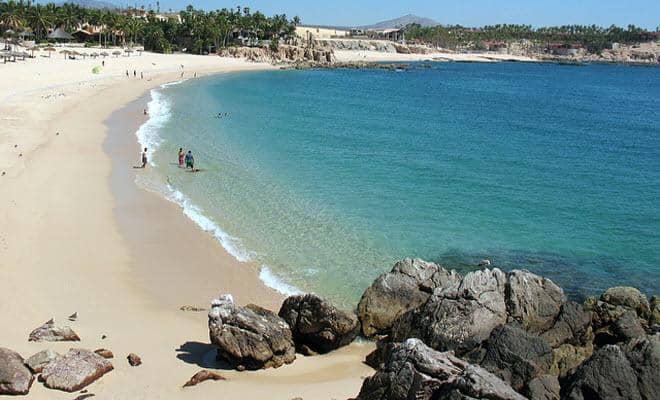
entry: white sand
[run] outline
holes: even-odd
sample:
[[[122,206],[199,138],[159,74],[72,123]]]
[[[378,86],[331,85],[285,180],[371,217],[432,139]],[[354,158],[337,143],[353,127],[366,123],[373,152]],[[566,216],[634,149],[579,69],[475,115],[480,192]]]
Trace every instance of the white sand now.
[[[217,290],[232,291],[242,303],[253,301],[275,307],[280,297],[261,286],[253,269],[241,270],[208,235],[194,228],[173,205],[154,206],[144,210],[121,210],[110,184],[112,161],[102,148],[108,131],[104,122],[115,110],[143,96],[153,86],[179,79],[181,63],[188,78],[193,74],[267,68],[271,66],[212,56],[164,55],[147,54],[107,59],[102,74],[92,74],[92,68],[101,64],[100,60],[66,60],[55,52],[51,59],[41,57],[14,64],[0,64],[0,174],[0,234],[0,346],[12,348],[27,357],[46,347],[62,352],[74,346],[93,350],[102,346],[115,352],[114,370],[87,389],[101,399],[177,399],[182,398],[267,399],[344,399],[357,394],[363,378],[373,372],[361,362],[374,345],[356,344],[327,356],[299,358],[294,364],[275,370],[248,372],[221,371],[229,381],[204,383],[194,388],[181,389],[181,385],[200,368],[200,361],[211,357],[205,313],[184,313],[172,306],[188,300],[203,303],[217,282]],[[118,226],[117,213],[138,212],[137,221],[151,221],[152,229],[165,231],[172,224],[191,233],[190,243],[198,243],[198,269],[179,273],[168,263],[166,250],[184,252],[186,243],[160,238],[144,247],[151,254],[163,249],[161,258],[152,257],[153,266],[141,264]],[[80,343],[27,343],[29,331],[51,318],[73,327],[83,339]],[[76,396],[46,389],[35,381],[28,399],[70,399]],[[141,355],[144,365],[131,368],[124,358],[130,351]],[[137,69],[138,79],[125,77],[125,69]],[[71,324],[65,318],[76,310],[80,318]],[[196,285],[208,277],[202,290]],[[161,302],[158,295],[171,300]],[[147,79],[139,80],[140,71]],[[141,267],[152,268],[153,274]]]

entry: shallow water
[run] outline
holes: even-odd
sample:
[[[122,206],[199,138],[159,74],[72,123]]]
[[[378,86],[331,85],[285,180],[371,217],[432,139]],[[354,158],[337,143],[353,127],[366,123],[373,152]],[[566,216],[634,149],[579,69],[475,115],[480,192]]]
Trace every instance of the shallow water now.
[[[651,294],[660,288],[660,69],[613,66],[566,67],[553,65],[439,63],[402,72],[366,70],[277,71],[223,75],[189,81],[157,90],[150,106],[151,119],[137,135],[156,152],[151,156],[158,176],[147,183],[183,206],[186,213],[214,235],[235,257],[263,264],[262,279],[283,291],[316,291],[348,306],[355,303],[366,286],[398,259],[409,256],[438,261],[448,267],[469,270],[483,257],[506,269],[526,268],[550,277],[576,297],[596,293],[611,285],[634,285]],[[202,173],[191,174],[176,167],[178,147],[192,150]]]

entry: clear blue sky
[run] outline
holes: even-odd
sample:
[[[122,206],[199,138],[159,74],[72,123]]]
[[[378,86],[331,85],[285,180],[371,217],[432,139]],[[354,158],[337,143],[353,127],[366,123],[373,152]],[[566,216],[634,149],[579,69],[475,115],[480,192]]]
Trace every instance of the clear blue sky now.
[[[431,18],[443,24],[461,24],[469,26],[503,23],[523,23],[538,26],[573,24],[594,24],[604,26],[615,24],[622,26],[633,24],[654,30],[660,23],[660,0],[454,0],[450,1],[436,0],[395,1],[391,0],[307,0],[191,0],[187,1],[161,0],[161,10],[173,9],[178,10],[189,4],[205,9],[233,8],[238,4],[248,6],[253,10],[260,10],[268,15],[285,13],[289,16],[299,15],[306,24],[340,25],[345,26],[364,25],[398,17],[409,13]],[[135,0],[109,0],[123,6],[136,4]],[[138,6],[151,4],[155,8],[156,0],[137,1]]]

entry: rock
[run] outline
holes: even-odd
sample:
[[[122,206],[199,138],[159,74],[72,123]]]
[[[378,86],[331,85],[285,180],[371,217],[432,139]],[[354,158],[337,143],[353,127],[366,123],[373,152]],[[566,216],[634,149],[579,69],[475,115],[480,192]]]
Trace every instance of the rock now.
[[[617,306],[620,306],[634,310],[640,318],[648,319],[650,315],[650,308],[648,300],[646,298],[638,289],[630,287],[614,287],[606,290],[601,296],[601,301]]]
[[[660,339],[656,336],[645,337],[634,339],[625,346],[624,351],[628,360],[636,375],[640,394],[643,400],[650,400],[657,399],[660,392]]]
[[[367,337],[389,334],[393,323],[403,314],[420,306],[428,300],[430,293],[436,287],[450,284],[452,282],[460,280],[460,276],[453,271],[449,272],[437,264],[424,262],[418,259],[406,259],[396,263],[390,272],[380,275],[363,294],[358,306],[358,316],[362,324],[362,332]],[[420,290],[420,286],[424,286],[425,290]]]
[[[514,270],[507,275],[507,311],[512,318],[522,324],[524,329],[535,333],[543,332],[551,327],[566,300],[563,290],[551,281],[526,271]]]
[[[68,317],[68,320],[73,322],[77,320],[78,316],[77,312],[74,312],[73,314]]]
[[[110,359],[114,358],[114,354],[109,350],[107,349],[101,348],[94,351],[94,353],[95,353],[106,359]]]
[[[479,267],[490,267],[491,265],[491,261],[487,259],[482,259],[478,264]]]
[[[186,311],[197,312],[207,311],[207,309],[205,308],[187,305],[185,305],[178,308],[182,311]]]
[[[559,381],[556,376],[550,375],[544,375],[531,380],[528,384],[526,392],[527,397],[531,400],[560,400],[560,386]]]
[[[51,319],[31,332],[29,336],[29,341],[34,342],[41,342],[46,341],[50,342],[65,341],[80,341],[79,336],[69,327],[59,327],[55,326],[54,320]]]
[[[505,298],[505,289],[506,275],[498,269],[486,270],[470,272],[460,282],[436,288],[433,294],[425,304],[416,311],[405,314],[397,321],[391,337],[396,341],[402,341],[410,337],[421,338],[426,344],[439,351],[454,350],[459,355],[465,354],[476,347],[489,337],[490,333],[496,326],[504,324],[507,320]]]
[[[525,398],[515,392],[512,388],[495,376],[482,368],[468,363],[456,357],[450,352],[440,352],[433,350],[417,339],[409,339],[404,342],[393,344],[391,349],[382,368],[373,375],[365,380],[357,397],[358,400],[403,400],[414,399],[418,400],[487,398],[493,400],[521,400]]]
[[[660,297],[658,296],[652,296],[650,302],[649,307],[650,305],[650,312],[649,325],[660,325]]]
[[[591,326],[591,312],[585,310],[583,306],[572,301],[568,301],[562,305],[559,315],[551,327],[551,328],[539,335],[544,339],[554,348],[566,343],[582,347],[593,340],[593,332]]]
[[[573,400],[641,400],[635,372],[621,349],[615,345],[606,345],[600,349],[588,360],[567,377],[566,383],[562,385],[562,399]]]
[[[535,378],[544,374],[549,370],[552,359],[552,351],[549,345],[542,339],[523,330],[514,324],[508,324],[494,328],[488,340],[484,343],[485,353],[481,366],[509,383],[517,391],[522,391],[528,382]]]
[[[91,398],[91,397],[95,397],[95,394],[87,393],[89,394],[83,394],[79,396],[78,396],[73,400],[85,400]]]
[[[365,359],[365,363],[375,369],[382,369],[384,364],[394,345],[392,342],[382,341],[378,341],[376,344],[376,349],[367,355]]]
[[[563,378],[580,365],[593,354],[593,345],[590,343],[582,347],[569,344],[564,344],[552,350],[552,363],[550,369],[550,373],[559,377]]]
[[[88,350],[78,349],[71,349],[67,354],[58,357],[44,368],[39,378],[39,380],[44,382],[45,386],[52,389],[56,389],[68,392],[75,392],[87,386],[97,380],[102,376],[113,369],[112,364],[101,356]]]
[[[290,326],[293,336],[294,343],[298,346],[303,345],[315,352],[325,353],[346,345],[352,342],[358,334],[360,329],[359,322],[355,315],[338,309],[327,301],[313,294],[289,296],[283,303],[278,314]]]
[[[128,362],[132,367],[138,366],[142,364],[141,358],[137,355],[133,353],[130,353],[127,357]]]
[[[24,360],[21,355],[9,349],[0,347],[0,395],[26,395],[29,391],[34,379],[33,375],[29,369],[24,365]]]
[[[289,325],[282,319],[272,312],[254,305],[243,307],[237,306],[230,295],[225,295],[213,301],[208,317],[209,330],[211,342],[218,346],[218,355],[237,369],[257,369],[281,366],[295,361],[295,350]]]
[[[182,387],[187,387],[194,386],[202,382],[209,380],[217,381],[220,380],[226,380],[226,378],[219,374],[206,370],[201,370],[192,376]]]
[[[637,337],[641,337],[645,335],[645,331],[635,311],[631,309],[625,309],[621,308],[621,313],[615,321],[601,327],[593,333],[595,334],[594,343],[598,346],[602,346],[608,344],[612,344],[621,343]]]
[[[59,354],[51,350],[43,350],[33,355],[26,360],[25,363],[35,374],[42,372],[43,368],[59,356]]]

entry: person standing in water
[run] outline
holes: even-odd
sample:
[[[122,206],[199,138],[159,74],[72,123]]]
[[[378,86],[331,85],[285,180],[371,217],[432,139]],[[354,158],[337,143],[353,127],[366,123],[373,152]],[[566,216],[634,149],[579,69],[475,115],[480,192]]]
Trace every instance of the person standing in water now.
[[[141,168],[145,168],[148,160],[147,157],[147,148],[145,147],[143,152],[142,153],[141,157],[142,161],[142,165]]]
[[[190,167],[193,172],[195,171],[194,166],[194,158],[191,151],[189,150],[185,157],[185,159],[186,169]]]
[[[185,154],[182,148],[180,148],[178,154],[178,158],[179,168],[184,167],[184,160]]]

